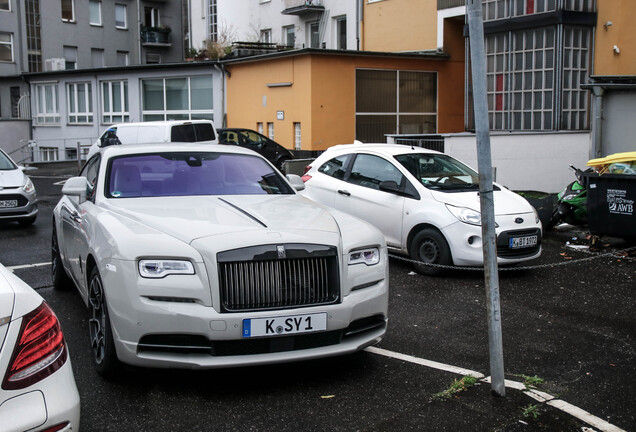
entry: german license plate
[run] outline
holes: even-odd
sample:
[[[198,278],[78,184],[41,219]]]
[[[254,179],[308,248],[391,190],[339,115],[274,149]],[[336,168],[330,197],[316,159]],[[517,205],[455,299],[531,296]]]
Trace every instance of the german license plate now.
[[[17,207],[18,205],[18,201],[16,200],[0,200],[0,208],[10,208]]]
[[[509,240],[509,248],[512,249],[528,248],[533,247],[537,245],[538,237],[536,234],[531,236],[511,237]]]
[[[278,336],[302,333],[325,331],[327,327],[327,313],[312,313],[314,314],[293,315],[289,316],[246,319],[243,320],[243,338],[271,336]]]

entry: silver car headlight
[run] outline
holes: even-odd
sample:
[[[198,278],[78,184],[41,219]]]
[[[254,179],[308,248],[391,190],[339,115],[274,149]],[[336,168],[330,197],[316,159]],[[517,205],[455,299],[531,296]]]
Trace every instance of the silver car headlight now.
[[[477,211],[468,208],[462,207],[457,207],[446,204],[446,206],[451,213],[461,222],[477,226],[481,226],[481,213]],[[499,226],[495,221],[495,227],[499,227]]]
[[[31,193],[35,191],[35,188],[33,183],[29,177],[26,177],[26,181],[24,185],[22,187],[23,191],[30,194]]]
[[[365,249],[350,252],[348,265],[363,264],[370,266],[378,264],[380,260],[380,253],[378,248],[369,248]]]
[[[168,275],[180,274],[185,275],[191,275],[195,274],[194,268],[191,262],[183,260],[146,259],[139,261],[139,272],[142,277],[147,278],[162,278]]]

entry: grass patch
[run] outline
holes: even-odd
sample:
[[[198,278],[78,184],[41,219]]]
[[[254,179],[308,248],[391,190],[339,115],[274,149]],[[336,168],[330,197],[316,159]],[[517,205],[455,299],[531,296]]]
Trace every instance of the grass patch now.
[[[454,380],[451,384],[449,388],[441,392],[436,393],[432,395],[431,400],[434,401],[443,401],[447,400],[461,392],[467,390],[477,384],[477,378],[470,376],[465,376],[460,380]]]
[[[534,404],[529,404],[529,405],[523,408],[523,416],[526,418],[531,418],[535,419],[539,417],[541,414],[541,410],[538,405]]]

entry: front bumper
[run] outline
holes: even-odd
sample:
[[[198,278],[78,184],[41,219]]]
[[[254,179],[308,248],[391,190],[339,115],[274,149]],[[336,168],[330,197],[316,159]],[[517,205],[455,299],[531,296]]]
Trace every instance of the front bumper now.
[[[112,260],[109,270],[100,271],[105,288],[118,358],[126,364],[149,367],[199,369],[244,366],[305,360],[352,353],[379,342],[386,332],[388,305],[388,274],[385,266],[364,272],[372,275],[373,284],[360,284],[359,275],[350,275],[351,283],[343,282],[341,303],[277,310],[222,313],[215,295],[211,295],[209,287],[217,284],[207,282],[207,274],[202,263],[197,263],[197,275],[175,275],[156,282],[164,287],[156,289],[167,292],[168,285],[182,297],[148,296],[148,280],[140,280],[134,262]],[[243,320],[270,317],[283,317],[322,312],[327,314],[327,331],[294,335],[259,338],[242,338]],[[383,263],[388,259],[384,248]],[[351,285],[361,288],[350,291]]]
[[[504,217],[497,217],[496,221],[499,226],[496,230],[498,255],[497,262],[501,264],[513,264],[538,258],[541,254],[541,248],[542,232],[540,224],[534,223],[534,215],[530,213],[521,215],[525,222],[518,224],[513,222],[514,218],[508,215]],[[483,245],[481,227],[467,224],[457,221],[441,230],[450,247],[454,265],[461,266],[483,266]],[[537,234],[537,246],[516,252],[510,251],[507,247],[510,236],[523,236]]]
[[[37,206],[38,202],[36,193],[29,194],[19,193],[10,193],[7,190],[7,193],[0,194],[0,200],[15,200],[19,203],[17,207],[0,207],[0,220],[11,221],[17,221],[25,219],[30,219],[37,216],[38,210]]]

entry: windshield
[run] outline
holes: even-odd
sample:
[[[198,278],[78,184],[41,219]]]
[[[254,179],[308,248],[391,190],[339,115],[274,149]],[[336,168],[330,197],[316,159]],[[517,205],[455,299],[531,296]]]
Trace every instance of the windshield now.
[[[0,170],[14,170],[17,168],[16,166],[3,151],[0,151]]]
[[[479,188],[478,174],[473,170],[450,156],[443,154],[414,154],[395,155],[395,159],[400,163],[419,181],[426,187],[431,189],[454,190],[477,189]]]
[[[105,193],[107,197],[114,198],[173,196],[213,195],[285,194],[293,194],[294,192],[281,176],[266,162],[257,156],[238,154],[207,152],[162,152],[155,154],[128,155],[111,159],[108,166]]]

